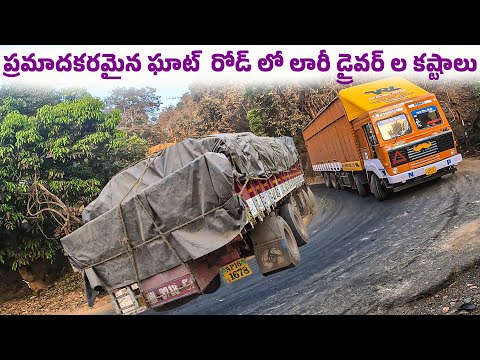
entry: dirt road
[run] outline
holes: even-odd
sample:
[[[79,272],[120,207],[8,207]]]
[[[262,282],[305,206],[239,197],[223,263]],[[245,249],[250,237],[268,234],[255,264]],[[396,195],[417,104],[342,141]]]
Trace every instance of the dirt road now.
[[[250,261],[254,275],[230,285],[224,283],[216,293],[201,296],[180,308],[160,313],[165,314],[361,314],[384,313],[418,296],[432,291],[442,285],[453,274],[480,259],[480,161],[468,159],[462,162],[456,174],[394,194],[385,202],[377,202],[372,195],[362,199],[355,191],[327,189],[323,184],[312,186],[321,210],[309,225],[310,242],[301,249],[301,266],[266,277],[261,275],[254,259]],[[149,310],[146,314],[159,314]]]

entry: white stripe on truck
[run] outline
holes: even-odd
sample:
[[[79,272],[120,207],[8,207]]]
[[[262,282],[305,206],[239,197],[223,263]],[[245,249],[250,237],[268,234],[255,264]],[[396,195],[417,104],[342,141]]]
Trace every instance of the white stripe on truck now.
[[[312,166],[313,170],[316,171],[340,171],[344,168],[342,168],[342,164],[340,162],[336,162],[334,163],[316,164]]]
[[[416,169],[407,171],[396,175],[390,176],[385,170],[379,159],[372,159],[364,160],[365,170],[373,172],[380,178],[387,178],[390,184],[403,183],[410,179],[413,179],[420,176],[426,175],[426,169],[430,168],[435,166],[437,170],[450,166],[456,165],[462,161],[462,154],[458,154],[451,157],[424,166]]]
[[[253,217],[261,216],[260,215],[261,212],[265,212],[268,208],[276,205],[276,203],[289,193],[300,186],[304,183],[304,179],[303,174],[289,180],[261,193],[246,200],[247,205]]]

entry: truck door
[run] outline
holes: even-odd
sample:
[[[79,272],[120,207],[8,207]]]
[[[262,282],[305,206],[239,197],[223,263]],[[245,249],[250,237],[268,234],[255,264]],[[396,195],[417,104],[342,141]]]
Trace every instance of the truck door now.
[[[377,158],[375,148],[378,144],[378,140],[375,134],[373,127],[371,123],[362,126],[362,127],[366,136],[372,154],[374,158]]]

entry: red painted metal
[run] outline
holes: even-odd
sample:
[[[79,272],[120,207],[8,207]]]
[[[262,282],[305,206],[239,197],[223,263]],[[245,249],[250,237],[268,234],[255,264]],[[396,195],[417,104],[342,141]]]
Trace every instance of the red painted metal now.
[[[153,276],[140,282],[140,287],[142,295],[149,307],[154,308],[178,299],[201,292],[187,266],[183,264],[162,273]]]

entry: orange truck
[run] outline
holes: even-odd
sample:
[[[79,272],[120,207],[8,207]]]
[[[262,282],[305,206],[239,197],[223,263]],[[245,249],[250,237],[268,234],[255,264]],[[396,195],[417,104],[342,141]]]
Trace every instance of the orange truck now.
[[[321,173],[328,188],[342,189],[346,187],[356,189],[361,196],[367,196],[370,190],[379,201],[386,199],[391,191],[396,192],[456,171],[456,167],[462,160],[462,155],[457,152],[456,143],[452,129],[435,95],[400,77],[393,77],[351,87],[341,90],[336,98],[320,112],[303,130],[303,135],[314,171]]]

